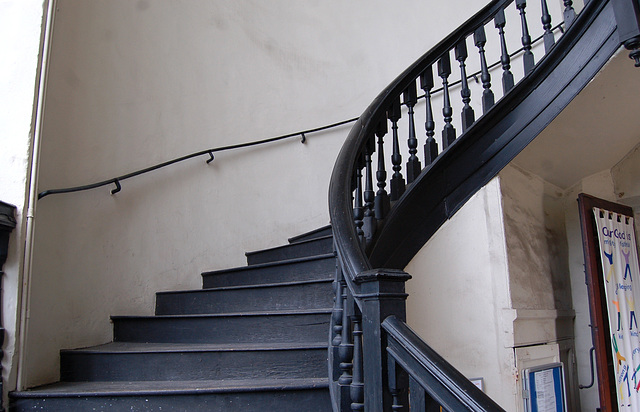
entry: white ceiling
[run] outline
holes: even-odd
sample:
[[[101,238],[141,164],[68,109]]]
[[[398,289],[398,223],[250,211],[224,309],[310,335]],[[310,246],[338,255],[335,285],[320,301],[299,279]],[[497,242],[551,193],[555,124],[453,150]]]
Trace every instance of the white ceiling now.
[[[542,133],[520,154],[514,159],[514,163],[562,189],[569,188],[583,178],[613,167],[633,148],[640,142],[640,68],[635,67],[626,50],[621,50],[601,71],[596,77]]]

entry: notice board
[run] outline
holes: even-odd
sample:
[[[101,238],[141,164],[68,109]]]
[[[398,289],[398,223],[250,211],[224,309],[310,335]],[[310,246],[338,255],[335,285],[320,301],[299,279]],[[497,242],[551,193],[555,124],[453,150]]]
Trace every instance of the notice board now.
[[[523,370],[523,394],[526,412],[566,412],[566,396],[563,363],[553,363]]]

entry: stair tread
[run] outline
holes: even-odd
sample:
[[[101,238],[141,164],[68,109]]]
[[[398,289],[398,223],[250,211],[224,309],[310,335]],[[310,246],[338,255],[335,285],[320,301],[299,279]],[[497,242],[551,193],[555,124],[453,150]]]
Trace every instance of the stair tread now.
[[[283,343],[279,342],[267,343],[260,342],[250,343],[225,343],[221,344],[209,343],[156,343],[134,342],[111,342],[109,343],[83,348],[62,350],[61,353],[98,353],[102,354],[109,353],[158,353],[189,352],[212,352],[216,351],[223,352],[266,351],[312,349],[327,349],[327,342],[309,343]]]
[[[130,396],[149,395],[205,393],[219,393],[282,390],[313,389],[328,388],[328,378],[295,378],[293,379],[253,379],[235,380],[231,379],[219,380],[167,381],[128,381],[124,382],[114,381],[74,382],[59,382],[34,388],[28,390],[15,392],[10,395],[14,398],[41,397],[96,396]]]
[[[329,308],[325,309],[315,309],[293,310],[279,310],[247,312],[226,313],[218,314],[197,314],[175,315],[141,315],[112,315],[111,320],[122,319],[167,319],[190,318],[213,318],[236,317],[267,316],[305,315],[320,314],[328,314],[332,312],[332,309]]]
[[[331,258],[335,258],[335,253],[324,253],[326,254],[321,254],[303,257],[287,259],[272,262],[262,263],[252,265],[248,265],[224,269],[203,272],[202,275],[213,275],[221,273],[229,273],[241,271],[253,270],[257,270],[261,268],[269,267],[273,267],[293,264],[298,263]]]
[[[281,282],[260,284],[242,285],[219,287],[196,289],[192,289],[173,291],[167,291],[157,292],[157,295],[187,293],[208,293],[222,291],[250,289],[257,289],[276,288],[281,287],[302,285],[320,283],[328,283],[333,281],[333,278],[329,277],[325,279],[318,279],[287,282]]]

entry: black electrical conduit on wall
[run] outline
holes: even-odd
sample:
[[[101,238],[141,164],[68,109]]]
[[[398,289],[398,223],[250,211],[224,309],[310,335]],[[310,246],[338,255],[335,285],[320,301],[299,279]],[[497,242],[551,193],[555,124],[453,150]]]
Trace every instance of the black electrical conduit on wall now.
[[[213,153],[254,146],[269,143],[294,137],[300,137],[302,143],[306,143],[306,135],[334,128],[357,121],[359,117],[356,117],[316,128],[265,139],[256,141],[208,149],[196,152],[123,175],[94,183],[80,186],[58,189],[52,189],[43,191],[38,194],[38,200],[50,195],[57,194],[70,193],[89,190],[100,187],[110,185],[115,185],[111,192],[113,194],[120,192],[122,189],[120,182],[124,180],[144,174],[178,163],[197,157],[208,155],[207,164],[211,163],[214,159]],[[467,79],[473,79],[478,83],[478,76],[482,73],[478,71],[467,76]],[[552,31],[559,30],[563,32],[562,22],[552,28]],[[510,57],[514,57],[525,50],[521,48],[510,54]],[[498,61],[487,67],[491,70],[502,63]],[[544,36],[540,36],[532,41],[532,45],[538,43]],[[460,84],[462,80],[450,83],[450,87]],[[433,94],[440,92],[442,88],[433,90]],[[421,99],[426,96],[421,95],[416,98]]]

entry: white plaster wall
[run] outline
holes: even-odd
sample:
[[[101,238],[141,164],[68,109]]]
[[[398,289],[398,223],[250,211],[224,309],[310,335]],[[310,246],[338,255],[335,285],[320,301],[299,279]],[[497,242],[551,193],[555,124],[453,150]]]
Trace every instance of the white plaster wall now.
[[[255,1],[97,0],[92,2],[60,0],[57,8],[38,190],[78,185],[110,178],[194,151],[268,137],[322,125],[359,115],[378,92],[408,65],[477,10],[466,1],[433,2],[335,1]],[[152,314],[155,290],[200,287],[200,271],[243,264],[243,251],[278,245],[288,237],[328,223],[326,195],[332,164],[349,127],[309,136],[305,146],[294,140],[254,149],[217,154],[214,163],[206,165],[203,158],[123,182],[123,192],[111,196],[107,187],[89,192],[43,198],[38,207],[25,378],[26,387],[58,379],[58,350],[101,343],[111,340],[109,314]]]
[[[568,248],[565,225],[564,193],[562,189],[515,165],[509,165],[500,172],[511,294],[511,305],[515,314],[514,327],[514,347],[527,351],[534,348],[554,348],[556,361],[563,361],[566,381],[568,410],[580,410],[574,343],[574,313],[572,303],[570,270],[568,260]],[[537,366],[548,363],[545,359],[536,359],[528,364],[518,355],[515,362],[519,371],[531,366]]]
[[[612,178],[614,186],[617,202],[624,204],[633,208],[634,212],[634,219],[636,230],[636,244],[640,252],[640,232],[638,231],[640,215],[640,181],[638,178],[640,175],[640,144],[638,144],[617,164],[611,170]]]
[[[407,283],[407,322],[425,341],[469,378],[484,378],[485,392],[506,410],[515,411],[517,406],[514,353],[512,349],[513,321],[510,305],[508,271],[499,177],[495,178],[468,201],[452,218],[443,225],[407,266],[405,270],[414,277]]]
[[[20,286],[23,267],[25,229],[30,156],[33,105],[35,97],[41,29],[44,8],[42,0],[0,0],[0,48],[2,55],[0,62],[0,106],[0,193],[0,200],[17,206],[17,226],[11,234],[8,259],[4,267],[4,273],[2,295],[2,324],[5,329],[4,354],[2,365],[2,376],[5,383],[5,391],[15,388],[16,369],[15,342],[18,321],[17,313],[20,302]]]
[[[567,263],[567,244],[565,236],[564,213],[562,206],[562,190],[525,171],[514,166],[507,166],[500,174],[502,183],[503,205],[510,274],[512,306],[516,309],[545,310],[571,310],[571,297]]]

